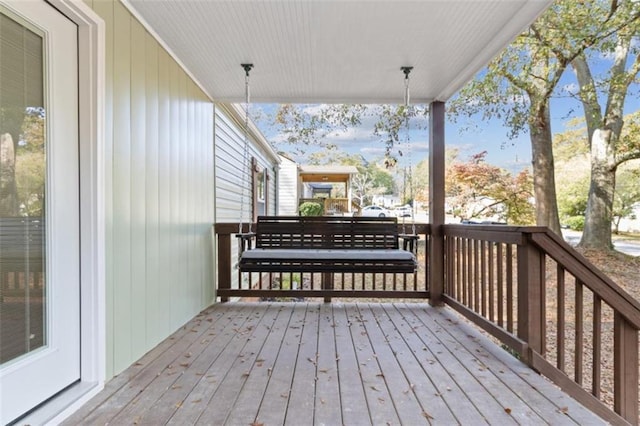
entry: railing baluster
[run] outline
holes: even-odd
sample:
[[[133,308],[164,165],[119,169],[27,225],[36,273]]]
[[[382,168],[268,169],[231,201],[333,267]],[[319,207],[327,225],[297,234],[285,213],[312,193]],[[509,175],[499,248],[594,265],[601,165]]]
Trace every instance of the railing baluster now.
[[[498,321],[498,325],[502,328],[504,325],[504,292],[504,280],[503,269],[504,265],[503,258],[503,243],[497,243],[496,263],[497,281],[497,289]]]
[[[474,300],[474,310],[479,313],[481,311],[480,302],[480,294],[479,271],[479,249],[480,241],[473,239],[472,244],[473,252],[472,250],[473,268],[473,278]]]
[[[634,328],[623,316],[616,312],[614,318],[614,410],[631,424],[638,424],[639,403],[638,386],[639,378],[638,329]]]
[[[462,300],[464,305],[469,306],[469,285],[467,265],[467,249],[468,239],[462,239],[461,243],[462,243],[460,252],[461,264],[462,280],[463,290],[463,296]]]
[[[480,278],[481,300],[481,311],[483,316],[486,317],[487,315],[487,289],[486,268],[487,270],[486,259],[487,253],[485,241],[479,241],[480,246],[478,250],[480,259]]]
[[[600,398],[601,372],[602,329],[602,300],[595,292],[593,295],[593,345],[592,368],[592,393],[596,398]]]
[[[507,330],[512,333],[514,332],[514,317],[513,308],[514,304],[513,291],[513,250],[511,244],[507,244],[506,251],[506,269],[507,301]]]
[[[565,369],[565,328],[566,324],[565,315],[565,269],[558,263],[557,270],[557,328],[556,344],[557,354],[557,368],[563,372]]]
[[[575,372],[574,377],[575,382],[582,386],[583,380],[583,351],[584,329],[584,323],[583,316],[584,312],[583,289],[583,284],[577,278],[575,281],[575,344],[574,367]]]
[[[488,242],[488,272],[489,294],[489,317],[490,321],[495,322],[495,306],[496,302],[495,297],[495,292],[494,269],[495,262],[494,259],[494,242]]]
[[[465,285],[463,280],[462,255],[462,240],[460,237],[456,237],[456,246],[455,250],[456,250],[455,258],[456,268],[456,280],[458,288],[458,300],[464,301],[464,287]]]

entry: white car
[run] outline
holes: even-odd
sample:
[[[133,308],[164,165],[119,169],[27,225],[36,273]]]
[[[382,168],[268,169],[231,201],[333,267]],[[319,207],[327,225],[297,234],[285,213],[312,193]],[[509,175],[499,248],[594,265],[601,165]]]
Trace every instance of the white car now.
[[[409,205],[403,205],[405,206],[401,206],[394,209],[394,212],[397,217],[411,217],[412,215],[412,207]]]
[[[392,217],[393,215],[388,209],[378,206],[365,206],[361,211],[361,216],[366,217]]]

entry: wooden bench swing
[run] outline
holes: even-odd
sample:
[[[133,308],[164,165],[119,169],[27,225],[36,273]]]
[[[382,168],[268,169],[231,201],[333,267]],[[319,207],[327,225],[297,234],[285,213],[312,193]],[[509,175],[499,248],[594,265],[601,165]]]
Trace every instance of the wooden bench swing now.
[[[367,217],[315,216],[258,216],[255,233],[243,234],[241,221],[238,235],[240,247],[239,272],[294,272],[351,273],[365,272],[372,273],[414,273],[417,268],[416,256],[413,251],[417,236],[408,237],[404,240],[405,246],[410,242],[411,250],[399,249],[398,223],[395,217],[371,218]],[[245,74],[245,116],[244,161],[248,161],[248,139],[247,134],[250,98],[249,77],[253,64],[241,64]],[[402,67],[405,77],[405,102],[408,107],[408,76],[412,67]],[[241,213],[243,210],[244,194],[241,194]],[[255,247],[251,247],[251,241],[255,236]]]
[[[396,217],[371,218],[365,217],[315,216],[260,216],[257,220],[255,232],[255,246],[244,244],[240,255],[239,268],[240,272],[339,272],[350,273],[361,272],[384,273],[414,273],[417,268],[417,261],[413,252],[399,248],[398,224]]]

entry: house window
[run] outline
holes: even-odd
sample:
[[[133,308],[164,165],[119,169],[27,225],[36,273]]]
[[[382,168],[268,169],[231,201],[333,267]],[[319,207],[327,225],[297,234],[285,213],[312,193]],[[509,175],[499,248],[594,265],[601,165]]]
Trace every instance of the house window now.
[[[266,197],[266,181],[265,176],[266,172],[263,168],[261,171],[257,172],[257,195],[258,201],[260,201],[264,202],[264,201]]]
[[[269,179],[268,171],[266,168],[259,166],[256,159],[252,157],[252,180],[253,184],[252,186],[253,198],[253,219],[256,220],[259,215],[268,215]]]

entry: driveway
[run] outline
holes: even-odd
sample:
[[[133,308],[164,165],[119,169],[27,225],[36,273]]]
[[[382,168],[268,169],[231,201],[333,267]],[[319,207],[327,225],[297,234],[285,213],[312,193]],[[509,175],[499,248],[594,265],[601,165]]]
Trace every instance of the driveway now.
[[[640,241],[628,239],[620,238],[615,237],[614,235],[613,240],[614,248],[618,251],[629,255],[636,256],[640,256]],[[563,230],[563,235],[565,240],[569,243],[574,246],[578,244],[582,236],[582,232],[570,230]]]

